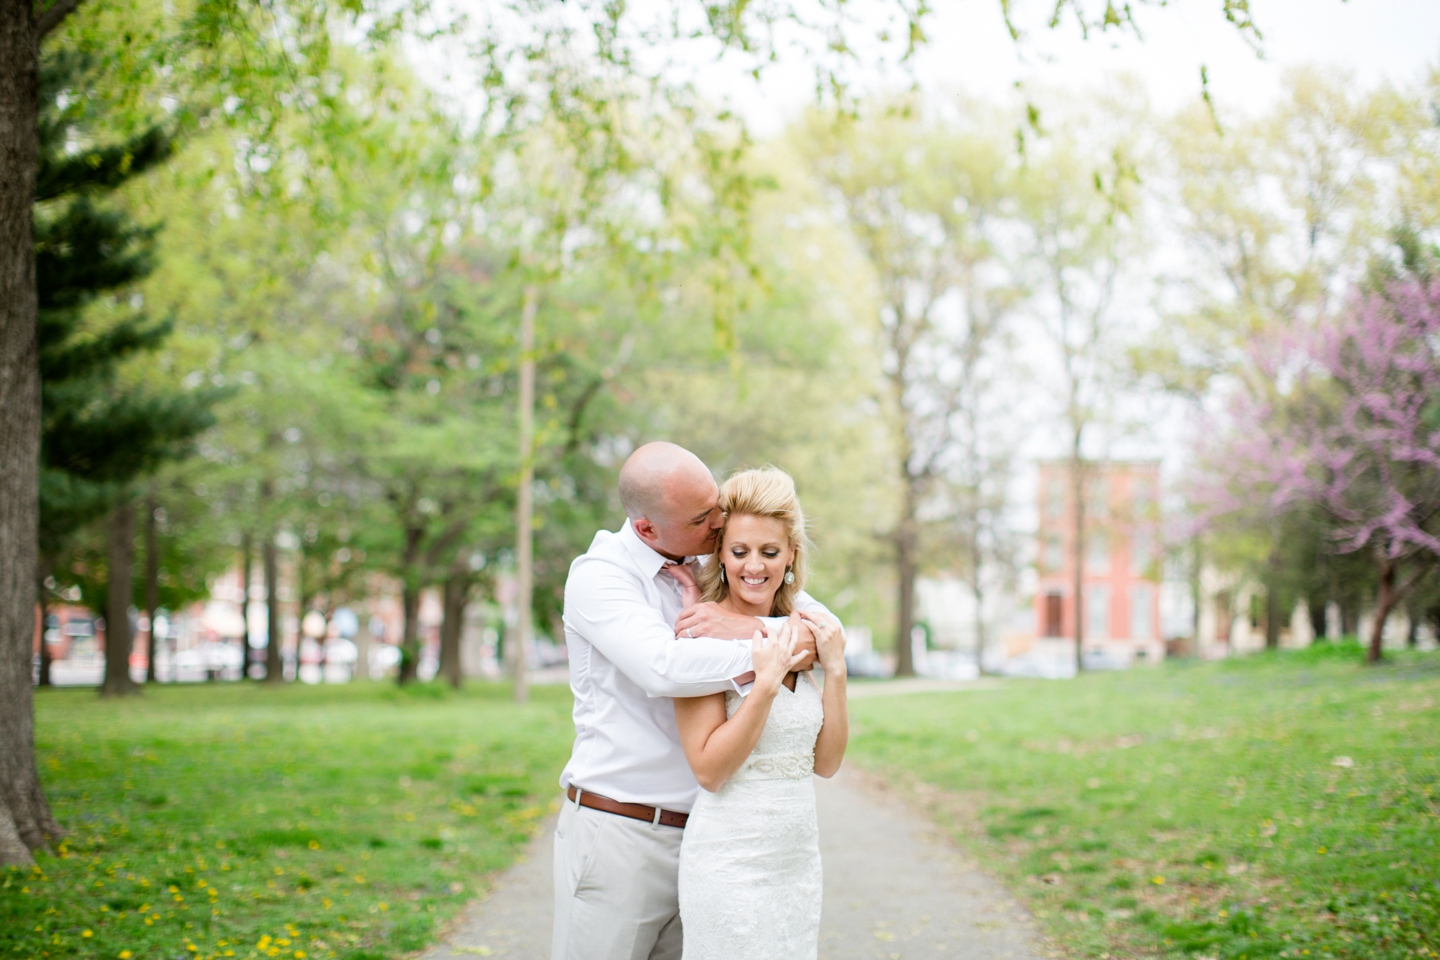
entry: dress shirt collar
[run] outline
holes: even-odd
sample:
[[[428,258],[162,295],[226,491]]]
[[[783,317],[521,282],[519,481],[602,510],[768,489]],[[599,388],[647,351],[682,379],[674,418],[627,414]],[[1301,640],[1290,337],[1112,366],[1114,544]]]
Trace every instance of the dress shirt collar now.
[[[630,553],[640,571],[647,577],[653,578],[666,565],[672,562],[643,541],[634,530],[631,522],[627,520],[619,535]]]
[[[635,566],[648,577],[653,577],[670,561],[639,537],[630,521],[626,520],[625,527],[621,527],[621,540],[625,542],[625,547],[635,559]]]

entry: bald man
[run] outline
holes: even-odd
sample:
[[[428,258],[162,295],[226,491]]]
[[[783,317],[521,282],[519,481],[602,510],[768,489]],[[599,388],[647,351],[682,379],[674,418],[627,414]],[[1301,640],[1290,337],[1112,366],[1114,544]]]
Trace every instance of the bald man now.
[[[566,585],[564,619],[569,656],[576,736],[571,758],[560,778],[566,797],[556,829],[554,849],[555,918],[552,960],[680,960],[682,940],[677,890],[679,853],[684,826],[699,790],[680,745],[671,697],[696,697],[743,687],[753,674],[748,640],[757,628],[772,630],[778,622],[730,614],[713,603],[683,608],[681,583],[693,584],[692,560],[710,553],[723,522],[715,479],[698,457],[676,444],[656,442],[639,447],[622,467],[618,489],[628,520],[618,532],[599,531],[588,551],[572,563]],[[796,606],[808,612],[826,609],[802,592]]]

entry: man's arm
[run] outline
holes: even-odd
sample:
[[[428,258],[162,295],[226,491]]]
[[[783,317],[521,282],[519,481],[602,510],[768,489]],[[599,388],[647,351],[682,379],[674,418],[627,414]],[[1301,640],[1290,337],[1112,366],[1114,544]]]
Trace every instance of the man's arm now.
[[[772,634],[786,618],[782,617],[760,618],[731,613],[715,602],[706,602],[688,606],[681,613],[675,625],[675,633],[680,636],[713,637],[724,639],[748,640],[757,628],[761,629],[768,635]],[[830,614],[826,607],[802,590],[796,595],[795,608],[803,612]]]
[[[806,592],[802,590],[796,595],[795,604],[796,609],[806,613],[821,613],[833,616],[825,605],[816,600]]]
[[[565,623],[586,639],[625,675],[653,697],[695,697],[737,688],[734,679],[752,671],[750,645],[706,637],[678,638],[658,610],[648,605],[634,576],[603,561],[588,561],[573,568],[566,588]]]
[[[713,602],[692,605],[683,610],[675,625],[675,635],[683,637],[716,637],[728,639],[749,639],[757,627],[767,635],[774,636],[786,617],[758,618],[731,613]],[[801,625],[797,650],[808,653],[809,657],[802,662],[802,669],[809,670],[815,662],[816,648],[815,637],[807,626]],[[796,610],[810,614],[829,614],[828,609],[802,590],[796,597]],[[742,684],[750,681],[749,677],[739,679]]]

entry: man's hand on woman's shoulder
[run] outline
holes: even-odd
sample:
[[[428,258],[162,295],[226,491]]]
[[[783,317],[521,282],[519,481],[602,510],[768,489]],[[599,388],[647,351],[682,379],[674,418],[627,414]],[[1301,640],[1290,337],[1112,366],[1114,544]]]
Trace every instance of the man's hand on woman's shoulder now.
[[[768,634],[765,622],[759,618],[732,613],[713,601],[691,605],[682,610],[676,624],[676,637],[707,637],[717,639],[742,640],[749,639],[757,629]],[[796,652],[805,654],[798,669],[805,671],[812,669],[817,659],[816,637],[810,625],[800,618],[798,614],[792,614],[790,618],[797,635]]]

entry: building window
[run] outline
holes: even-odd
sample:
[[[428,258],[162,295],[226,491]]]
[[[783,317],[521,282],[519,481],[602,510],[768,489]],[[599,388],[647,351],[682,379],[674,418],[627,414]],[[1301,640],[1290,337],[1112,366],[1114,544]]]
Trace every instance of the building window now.
[[[1137,519],[1149,519],[1154,516],[1156,495],[1154,485],[1149,477],[1136,477],[1132,485],[1131,510]]]
[[[1085,509],[1088,517],[1099,520],[1107,518],[1109,513],[1108,478],[1102,474],[1091,478],[1088,482]]]
[[[1056,519],[1060,518],[1064,510],[1064,478],[1056,475],[1049,477],[1046,486],[1046,495],[1045,510],[1049,516]]]
[[[1087,537],[1085,547],[1085,573],[1090,574],[1106,574],[1110,572],[1110,545],[1108,537],[1102,533],[1094,532]]]
[[[1085,592],[1085,608],[1084,613],[1086,638],[1090,640],[1104,640],[1110,638],[1110,602],[1111,592],[1108,586],[1095,585],[1087,588]]]
[[[1148,577],[1155,561],[1154,550],[1154,541],[1152,533],[1147,529],[1141,529],[1135,530],[1131,542],[1131,574],[1138,577]]]
[[[1045,537],[1042,562],[1047,570],[1056,571],[1060,570],[1063,564],[1062,543],[1059,534],[1050,534]]]
[[[1130,619],[1130,638],[1137,642],[1149,642],[1155,640],[1155,628],[1153,615],[1154,597],[1154,587],[1149,584],[1132,584],[1129,591]]]
[[[1057,591],[1051,591],[1046,594],[1044,600],[1045,636],[1053,638],[1063,636],[1063,595]]]

